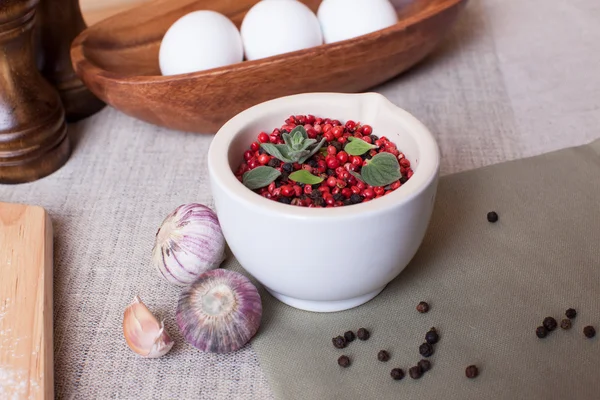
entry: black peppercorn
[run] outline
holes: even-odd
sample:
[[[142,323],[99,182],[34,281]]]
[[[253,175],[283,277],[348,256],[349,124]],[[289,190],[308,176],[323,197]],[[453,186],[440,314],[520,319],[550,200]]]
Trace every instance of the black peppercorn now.
[[[271,167],[276,168],[280,166],[281,164],[281,163],[278,159],[274,158],[271,158],[268,163],[267,165]]]
[[[330,168],[326,170],[327,175],[330,176],[335,176],[336,174],[335,170]]]
[[[422,372],[426,372],[430,370],[431,368],[431,363],[429,360],[423,359],[418,362],[418,365],[422,371]]]
[[[350,198],[350,202],[353,204],[358,204],[362,202],[363,201],[363,197],[361,195],[354,193],[356,194],[352,194]]]
[[[287,182],[289,178],[289,173],[287,172],[282,172],[281,176],[280,177],[281,182]]]
[[[536,328],[536,334],[538,338],[544,338],[546,337],[548,332],[546,328],[544,326],[540,326]]]
[[[372,141],[372,143],[373,143],[380,138],[377,137],[379,136],[374,135],[370,135],[370,137]]]
[[[323,137],[323,135],[322,134],[318,134],[316,138],[318,144],[319,143],[322,141]]]
[[[467,378],[472,379],[476,377],[477,377],[479,372],[477,367],[475,365],[471,365],[466,368],[465,373]]]
[[[408,180],[408,179],[406,176],[402,176],[400,179],[400,183],[403,184],[405,184]]]
[[[338,193],[334,195],[333,196],[334,200],[337,201],[341,201],[345,198],[343,194],[339,193]]]
[[[422,377],[423,373],[422,369],[418,366],[414,366],[409,369],[409,374],[412,379],[419,379]]]
[[[357,336],[359,340],[365,341],[369,339],[370,335],[369,331],[368,330],[364,328],[360,328],[357,332]]]
[[[543,321],[543,326],[550,332],[556,329],[557,325],[557,321],[552,317],[546,317]]]
[[[351,342],[355,340],[355,335],[353,331],[348,331],[344,333],[344,337],[347,343]]]
[[[592,338],[596,335],[596,331],[594,327],[592,326],[586,326],[585,328],[584,326],[583,332],[586,337],[591,339]]]
[[[290,163],[284,163],[282,167],[283,171],[290,173],[294,170],[293,165]]]
[[[379,361],[386,362],[390,359],[390,356],[388,352],[384,350],[380,350],[377,356],[377,357]]]
[[[320,207],[325,205],[325,201],[322,197],[318,197],[313,200],[313,204]]]
[[[371,152],[369,152],[365,154],[365,159],[368,160],[372,159],[374,157],[369,153]]]
[[[570,319],[563,319],[560,325],[563,330],[567,330],[571,329],[572,325],[572,323]]]
[[[424,357],[429,357],[434,354],[434,349],[432,345],[428,343],[423,343],[423,344],[419,346],[419,353]]]
[[[438,342],[439,340],[439,336],[436,329],[433,326],[426,334],[425,338],[426,342],[430,344],[434,344]]]
[[[487,219],[490,223],[494,223],[498,221],[499,217],[497,213],[493,211],[492,211],[487,214]]]
[[[259,155],[265,154],[266,152],[261,146],[258,151],[259,153]]]
[[[405,374],[403,370],[399,368],[396,368],[392,369],[390,374],[391,376],[394,380],[400,380],[404,378]]]
[[[351,364],[350,360],[348,356],[343,355],[338,358],[338,365],[339,365],[344,368],[347,368]]]
[[[317,168],[318,166],[318,162],[313,158],[312,158],[307,161],[307,164],[313,168]]]
[[[416,308],[419,313],[427,313],[429,310],[429,306],[427,302],[423,302],[423,301],[419,303]]]
[[[342,336],[338,336],[334,338],[333,337],[332,342],[335,348],[341,349],[346,347],[346,341],[344,337]]]
[[[344,198],[343,203],[344,206],[353,205],[353,204],[350,199],[345,199]]]
[[[565,313],[566,317],[570,319],[574,319],[577,315],[576,309],[570,308],[568,309],[567,309]]]
[[[337,152],[341,151],[343,147],[343,144],[337,141],[335,141],[331,143],[332,146],[336,148]]]
[[[292,199],[287,197],[282,196],[282,197],[279,198],[278,201],[284,204],[290,204],[292,203]]]

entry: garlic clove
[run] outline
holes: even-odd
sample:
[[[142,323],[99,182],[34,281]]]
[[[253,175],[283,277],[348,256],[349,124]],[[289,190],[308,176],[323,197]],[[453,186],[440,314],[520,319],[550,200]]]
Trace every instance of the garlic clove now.
[[[182,286],[188,285],[195,281],[202,273],[219,267],[225,258],[225,240],[216,213],[209,208],[201,204],[192,203],[181,205],[165,218],[156,235],[155,242],[152,252],[152,262],[162,276],[169,282],[175,285]]]
[[[235,351],[242,347],[255,335],[259,328],[262,315],[262,306],[260,296],[256,288],[247,277],[237,272],[221,269],[217,269],[206,272],[195,282],[183,290],[180,296],[176,313],[177,323],[186,341],[202,351],[218,353],[227,353]]]
[[[169,352],[175,343],[170,337],[164,328],[163,322],[159,322],[137,295],[130,305],[125,309],[123,321],[123,332],[126,341],[131,350],[145,358],[158,358]]]

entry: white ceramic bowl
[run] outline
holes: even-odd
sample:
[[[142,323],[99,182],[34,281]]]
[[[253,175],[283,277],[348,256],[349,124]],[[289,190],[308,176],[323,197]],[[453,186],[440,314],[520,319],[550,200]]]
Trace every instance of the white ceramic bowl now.
[[[231,250],[242,266],[258,280],[274,297],[291,306],[308,311],[331,312],[353,308],[372,299],[405,268],[420,246],[429,223],[437,188],[440,158],[436,141],[426,127],[410,114],[394,105],[381,95],[373,93],[358,94],[311,93],[280,98],[257,105],[235,116],[220,129],[213,140],[208,155],[208,165],[215,206],[224,235]],[[320,209],[290,206],[266,199],[248,189],[235,178],[233,171],[240,165],[243,153],[260,132],[279,127],[288,116],[310,114],[344,121],[352,119],[372,126],[376,135],[389,137],[410,160],[415,174],[405,185],[388,195],[370,202],[349,206]]]

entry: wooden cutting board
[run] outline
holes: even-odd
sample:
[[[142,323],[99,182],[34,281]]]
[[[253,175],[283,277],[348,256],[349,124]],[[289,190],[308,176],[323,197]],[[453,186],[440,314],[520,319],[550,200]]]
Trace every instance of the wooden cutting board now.
[[[0,399],[54,399],[53,372],[53,242],[51,221],[46,211],[39,207],[23,205],[0,203]]]

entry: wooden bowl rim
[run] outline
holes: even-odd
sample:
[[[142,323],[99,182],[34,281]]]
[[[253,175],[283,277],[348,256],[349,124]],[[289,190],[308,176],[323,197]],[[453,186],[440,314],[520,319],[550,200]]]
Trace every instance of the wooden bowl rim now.
[[[407,29],[411,26],[426,20],[462,3],[466,3],[469,0],[434,0],[430,2],[443,4],[443,8],[427,7],[414,13],[405,15],[394,25],[384,29],[343,41],[327,44],[256,60],[242,62],[226,66],[203,71],[168,76],[158,75],[125,75],[114,71],[103,69],[85,57],[84,52],[85,43],[91,33],[99,27],[121,17],[123,14],[152,3],[145,4],[115,15],[84,30],[74,40],[71,47],[71,56],[73,65],[76,71],[83,69],[99,78],[117,82],[121,84],[155,84],[193,80],[201,78],[246,70],[259,67],[266,62],[273,64],[279,64],[295,59],[299,59],[310,53],[319,55],[332,48],[339,49],[350,48],[360,42],[375,42],[382,38],[390,36],[396,33]]]

